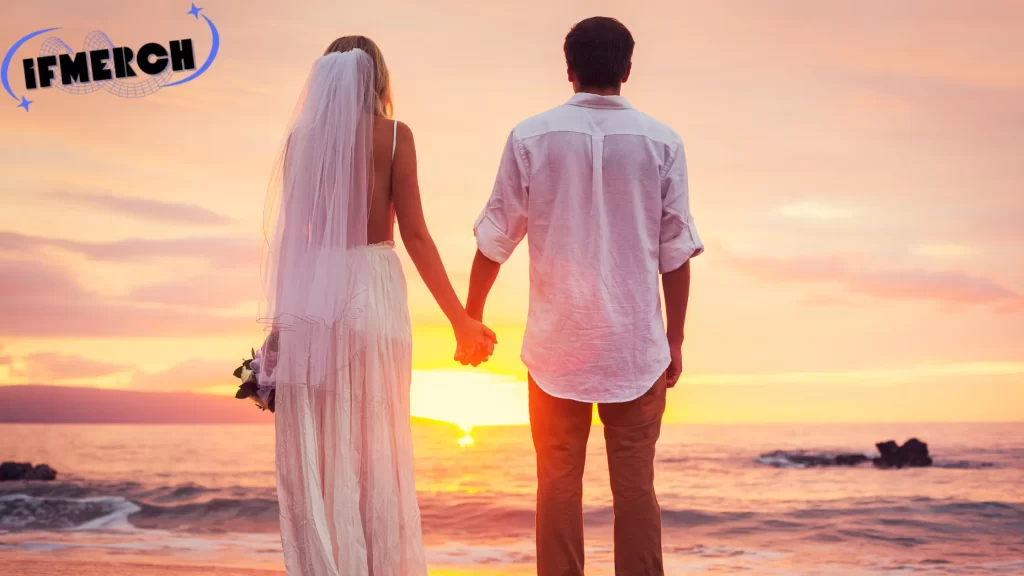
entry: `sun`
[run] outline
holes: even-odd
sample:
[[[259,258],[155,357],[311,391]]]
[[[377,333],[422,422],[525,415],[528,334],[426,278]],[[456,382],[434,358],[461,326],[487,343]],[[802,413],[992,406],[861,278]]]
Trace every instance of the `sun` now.
[[[474,442],[470,434],[476,426],[517,425],[529,424],[527,384],[514,376],[494,374],[481,370],[465,371],[443,370],[414,370],[412,375],[411,412],[414,416],[444,421],[457,425],[465,434],[459,441],[460,445],[469,446]]]

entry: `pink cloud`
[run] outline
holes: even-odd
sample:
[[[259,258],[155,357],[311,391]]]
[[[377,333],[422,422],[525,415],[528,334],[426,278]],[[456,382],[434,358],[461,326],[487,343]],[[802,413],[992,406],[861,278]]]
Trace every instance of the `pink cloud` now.
[[[204,225],[221,225],[229,223],[231,219],[194,204],[171,202],[103,193],[89,192],[73,192],[60,191],[50,194],[55,200],[68,201],[92,208],[117,212],[141,219],[155,221],[181,224]]]
[[[733,267],[757,277],[783,282],[805,282],[836,283],[844,287],[847,292],[879,299],[933,301],[949,305],[991,305],[1001,312],[1024,310],[1024,296],[1001,285],[992,279],[954,271],[940,271],[913,269],[903,270],[879,269],[851,259],[837,256],[827,257],[782,258],[774,257],[745,256],[723,253],[723,260]]]
[[[128,298],[132,301],[170,305],[194,306],[208,308],[218,308],[234,306],[242,303],[256,301],[263,296],[258,269],[252,269],[248,275],[240,272],[231,274],[213,273],[203,274],[192,278],[165,283],[143,286],[133,291]]]
[[[0,335],[22,337],[103,337],[148,336],[174,337],[215,334],[242,333],[256,321],[254,317],[224,316],[208,312],[173,309],[116,300],[85,291],[63,270],[43,263],[26,261],[0,261],[0,277],[5,278],[0,293]]]
[[[881,298],[908,299],[928,299],[959,304],[1020,303],[1024,302],[1024,297],[1000,285],[991,279],[949,271],[910,270],[912,271],[855,271],[847,280],[851,289],[855,292]]]
[[[23,255],[44,248],[58,248],[100,261],[138,261],[159,258],[193,258],[205,260],[219,269],[258,268],[260,249],[259,244],[226,237],[193,238],[162,240],[135,239],[110,242],[86,242],[74,240],[33,236],[10,232],[0,232],[0,250]]]
[[[228,307],[259,299],[262,293],[259,270],[259,246],[229,238],[212,238],[169,240],[130,240],[114,242],[85,242],[63,239],[50,239],[0,231],[0,251],[19,256],[34,255],[43,257],[42,248],[53,248],[72,252],[93,260],[130,264],[162,258],[192,258],[205,261],[212,272],[202,273],[196,277],[140,287],[128,296],[117,301],[105,301],[103,306],[114,306],[129,317],[171,315],[162,309],[165,305],[211,307]],[[84,295],[69,275],[55,265],[27,263],[23,260],[0,260],[0,265],[13,271],[8,282],[0,290],[0,296],[17,294],[40,305],[45,302],[73,301],[84,310],[92,310],[99,298]],[[86,307],[79,301],[87,297],[91,303]],[[150,304],[162,304],[157,309]]]

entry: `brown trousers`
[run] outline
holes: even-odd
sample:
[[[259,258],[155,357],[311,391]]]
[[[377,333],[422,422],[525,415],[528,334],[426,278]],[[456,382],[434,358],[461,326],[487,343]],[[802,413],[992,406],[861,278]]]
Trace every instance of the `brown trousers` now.
[[[584,576],[584,549],[582,493],[587,441],[591,429],[593,404],[556,398],[539,389],[531,376],[529,380],[529,405],[532,434],[537,457],[538,484],[536,526],[538,576]],[[597,404],[604,428],[613,501],[615,576],[660,576],[664,574],[661,545],[661,513],[654,489],[654,466],[655,446],[659,437],[666,396],[666,382],[664,374],[647,393],[635,400],[624,403]]]

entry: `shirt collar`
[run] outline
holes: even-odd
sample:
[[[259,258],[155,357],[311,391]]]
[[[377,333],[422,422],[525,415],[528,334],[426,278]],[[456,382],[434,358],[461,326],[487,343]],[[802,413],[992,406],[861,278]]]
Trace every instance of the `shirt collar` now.
[[[606,96],[583,92],[578,92],[566,103],[570,105],[592,108],[619,109],[629,109],[633,107],[629,103],[623,96],[612,95]]]

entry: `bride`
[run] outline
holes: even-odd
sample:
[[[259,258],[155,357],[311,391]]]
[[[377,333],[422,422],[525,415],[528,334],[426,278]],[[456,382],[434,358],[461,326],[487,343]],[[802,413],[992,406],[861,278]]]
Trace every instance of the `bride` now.
[[[475,365],[490,356],[497,339],[488,328],[468,316],[451,285],[423,218],[412,132],[393,119],[388,72],[380,51],[368,37],[350,36],[335,40],[315,63],[300,98],[269,190],[265,227],[268,235],[263,268],[270,339],[276,346],[276,363],[266,362],[261,376],[276,380],[276,465],[282,539],[287,573],[292,576],[415,576],[427,574],[415,488],[410,423],[411,331],[405,280],[392,238],[396,217],[404,244],[418,272],[451,323],[458,343],[456,358]]]

